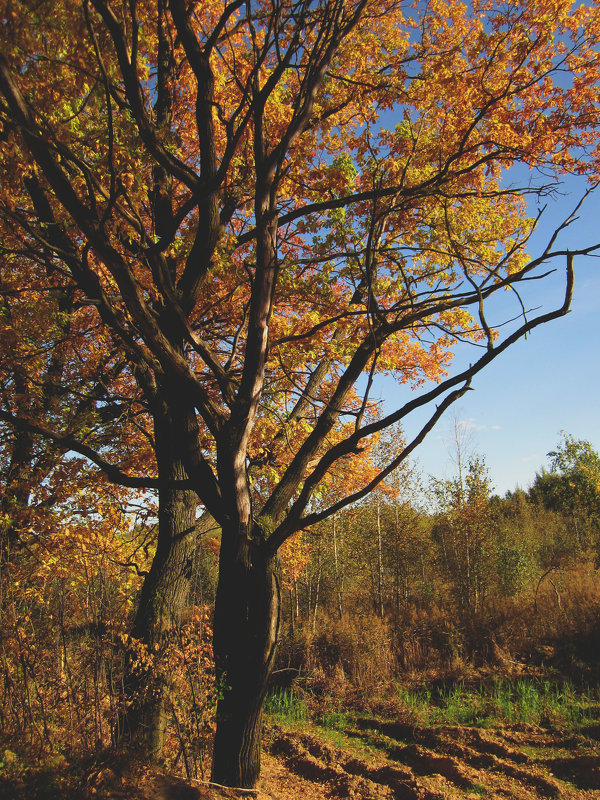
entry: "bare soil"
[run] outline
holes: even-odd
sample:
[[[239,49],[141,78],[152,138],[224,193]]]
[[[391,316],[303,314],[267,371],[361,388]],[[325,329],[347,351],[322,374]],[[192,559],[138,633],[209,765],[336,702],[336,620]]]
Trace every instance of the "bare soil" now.
[[[264,779],[266,791],[276,800],[290,800],[300,792],[310,800],[317,797],[410,800],[440,800],[447,798],[515,798],[519,800],[541,797],[579,799],[600,797],[600,725],[574,735],[551,728],[517,725],[485,729],[451,726],[430,728],[363,718],[343,734],[363,745],[362,753],[358,755],[354,746],[336,748],[313,733],[296,733],[277,730],[272,733]]]
[[[66,763],[49,769],[0,776],[0,799],[5,800],[153,800],[320,800],[327,797],[336,800],[452,800],[456,798],[558,798],[568,800],[600,799],[600,725],[593,725],[575,734],[550,727],[515,725],[483,729],[456,726],[424,727],[376,719],[359,718],[345,730],[332,734],[317,728],[286,730],[274,725],[266,732],[261,783],[257,790],[229,789],[198,781],[190,781],[108,754],[103,760],[76,770]]]

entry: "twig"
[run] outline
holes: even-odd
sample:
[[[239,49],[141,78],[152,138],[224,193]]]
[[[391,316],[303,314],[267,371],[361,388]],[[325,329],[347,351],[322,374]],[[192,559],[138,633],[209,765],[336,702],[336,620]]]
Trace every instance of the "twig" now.
[[[193,779],[189,783],[198,784],[214,788],[223,789],[254,797],[258,796],[260,790],[247,788],[226,786],[221,784],[210,781],[206,781],[197,779]]]

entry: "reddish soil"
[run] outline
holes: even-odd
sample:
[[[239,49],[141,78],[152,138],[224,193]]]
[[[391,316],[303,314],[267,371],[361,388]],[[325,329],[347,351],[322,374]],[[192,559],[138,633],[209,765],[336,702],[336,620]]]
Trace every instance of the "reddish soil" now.
[[[295,783],[290,791],[278,791],[277,774],[271,774],[270,758],[265,775],[266,788],[276,800],[289,800],[300,791],[309,800],[317,797],[410,800],[441,800],[447,798],[513,798],[520,800],[540,797],[573,799],[600,798],[600,746],[593,731],[566,735],[560,731],[523,725],[485,729],[448,726],[429,728],[385,722],[374,719],[361,719],[353,729],[345,732],[350,738],[367,745],[362,756],[327,744],[316,735],[275,731],[269,748],[277,768],[286,767],[286,781],[303,779],[303,783]]]
[[[115,758],[75,771],[67,765],[0,778],[0,797],[6,800],[154,800],[316,800],[331,798],[335,800],[453,800],[457,798],[513,798],[523,800],[540,797],[573,800],[600,798],[600,725],[575,734],[566,734],[557,729],[520,725],[483,729],[449,726],[429,728],[362,718],[346,730],[335,734],[337,746],[331,744],[326,733],[315,728],[309,733],[272,727],[266,734],[261,783],[257,790],[235,790],[183,779]]]

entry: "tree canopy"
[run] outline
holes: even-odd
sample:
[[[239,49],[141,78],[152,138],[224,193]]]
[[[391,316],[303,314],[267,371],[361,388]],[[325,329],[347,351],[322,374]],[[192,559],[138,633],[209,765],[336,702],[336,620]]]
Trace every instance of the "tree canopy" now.
[[[529,255],[526,246],[537,220],[528,218],[526,198],[546,195],[563,174],[598,176],[598,7],[565,2],[435,2],[413,6],[397,0],[344,0],[187,3],[183,0],[85,0],[81,2],[9,1],[0,10],[0,228],[3,337],[0,356],[1,418],[16,487],[32,470],[34,448],[43,440],[48,453],[76,452],[124,487],[158,489],[160,531],[155,561],[145,586],[133,631],[147,641],[168,628],[186,592],[186,568],[199,503],[222,528],[220,579],[215,614],[215,659],[231,690],[222,702],[215,752],[215,779],[250,786],[258,774],[257,748],[246,745],[260,726],[260,709],[276,640],[275,555],[289,537],[365,496],[412,452],[450,404],[469,389],[471,378],[528,331],[569,311],[575,256],[597,250],[595,241],[569,252],[559,244],[569,213],[539,254]],[[361,472],[357,465],[376,436],[421,406],[431,408],[424,426],[384,467]],[[520,299],[519,286],[547,275],[557,264],[566,271],[565,292],[554,308],[533,313]],[[392,413],[380,414],[371,396],[376,375],[386,373],[417,391]],[[515,297],[515,323],[505,329],[486,308],[491,298],[508,291]],[[465,342],[478,348],[470,366],[451,371],[453,348]],[[326,490],[354,468],[358,477],[339,495]],[[522,184],[511,167],[528,169]]]

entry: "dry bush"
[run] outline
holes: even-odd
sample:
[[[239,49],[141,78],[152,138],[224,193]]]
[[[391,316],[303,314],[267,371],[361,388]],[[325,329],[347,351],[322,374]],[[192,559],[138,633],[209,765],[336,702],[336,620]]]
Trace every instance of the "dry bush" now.
[[[292,668],[298,671],[300,682],[317,694],[337,697],[344,696],[350,688],[366,693],[394,676],[397,668],[390,626],[374,615],[347,615],[342,619],[324,614],[319,619],[315,632],[310,625],[296,627],[294,634],[283,638],[279,647],[277,668],[281,670]]]
[[[595,681],[600,659],[600,585],[595,567],[592,563],[582,563],[568,569],[557,569],[547,574],[542,573],[527,589],[510,598],[495,597],[488,603],[484,612],[468,620],[455,617],[464,658],[480,667],[500,667],[506,672],[516,669],[536,669],[553,668],[572,678],[589,678]]]
[[[463,666],[464,641],[462,632],[456,623],[456,614],[449,612],[449,607],[433,604],[425,606],[408,607],[394,619],[396,659],[401,673],[411,676],[433,672],[439,673],[456,671]]]
[[[119,533],[94,537],[91,525],[58,529],[47,534],[42,544],[35,540],[0,565],[0,750],[7,747],[28,762],[43,760],[58,753],[70,757],[85,756],[114,744],[113,734],[123,700],[122,673],[126,649],[132,646],[127,635],[140,578],[131,563],[132,542]],[[210,643],[212,632],[206,609],[193,608],[163,653],[152,653],[156,669],[168,686],[169,723],[167,756],[190,774],[199,773],[211,734],[214,717],[214,686]]]
[[[408,604],[385,621],[374,615],[349,614],[342,620],[324,613],[313,632],[312,625],[297,626],[293,636],[284,639],[279,655],[279,668],[291,667],[302,685],[318,696],[344,698],[348,703],[358,696],[374,701],[377,694],[381,701],[396,680],[406,683],[476,677],[491,671],[508,675],[554,668],[573,679],[594,680],[600,663],[600,583],[592,563],[550,573],[537,585],[539,577],[526,589],[511,597],[492,596],[481,612],[468,614],[460,610],[447,595],[444,602],[415,605]]]
[[[518,607],[513,610],[513,617],[518,619],[519,624],[504,624],[504,636],[515,656],[529,663],[555,667],[573,677],[589,675],[595,677],[600,660],[600,585],[595,567],[590,563],[583,563],[569,569],[556,570],[548,574],[529,595],[520,597]]]

